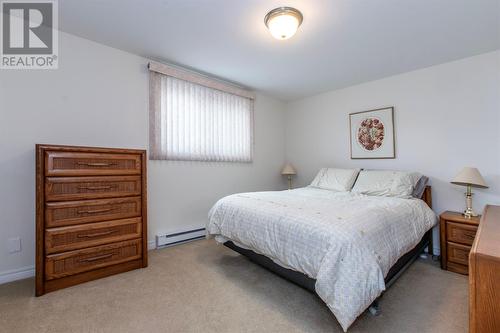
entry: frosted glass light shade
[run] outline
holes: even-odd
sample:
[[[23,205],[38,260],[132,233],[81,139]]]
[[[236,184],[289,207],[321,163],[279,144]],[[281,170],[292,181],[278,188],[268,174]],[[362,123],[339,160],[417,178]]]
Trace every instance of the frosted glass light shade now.
[[[280,7],[271,11],[266,15],[265,19],[265,23],[269,30],[272,36],[280,40],[285,40],[290,38],[296,33],[298,28],[302,22],[303,18],[302,14],[297,10],[293,8],[289,7]]]

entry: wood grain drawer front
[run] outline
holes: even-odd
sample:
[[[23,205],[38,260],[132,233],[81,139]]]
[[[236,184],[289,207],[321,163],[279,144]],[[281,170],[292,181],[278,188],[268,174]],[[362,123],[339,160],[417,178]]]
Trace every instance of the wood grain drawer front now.
[[[137,175],[141,174],[141,155],[110,153],[88,153],[66,152],[52,152],[50,151],[46,153],[45,162],[45,176],[82,176],[105,175]]]
[[[141,218],[134,218],[130,219],[126,219],[95,223],[76,226],[71,226],[45,229],[45,249],[48,254],[73,250],[127,240],[141,237],[141,228],[142,230]]]
[[[45,197],[47,201],[79,200],[129,196],[136,196],[141,195],[141,176],[108,176],[106,177],[48,177],[45,182]]]
[[[447,245],[447,253],[448,261],[464,265],[468,265],[468,259],[471,248],[470,246],[448,242]]]
[[[446,225],[446,229],[448,240],[452,242],[459,243],[467,245],[472,246],[477,230],[477,226],[466,225],[447,221]]]
[[[94,200],[60,202],[50,202],[45,204],[45,227],[55,227],[96,222],[135,217],[141,216],[141,197],[127,197],[125,198],[104,199]]]
[[[88,271],[141,258],[142,252],[142,241],[139,239],[129,241],[114,243],[106,245],[52,255],[47,256],[45,260],[45,276],[47,280],[55,279]]]
[[[461,274],[468,275],[469,269],[468,265],[464,265],[458,264],[451,262],[449,262],[447,266],[447,269],[450,271],[455,272]]]

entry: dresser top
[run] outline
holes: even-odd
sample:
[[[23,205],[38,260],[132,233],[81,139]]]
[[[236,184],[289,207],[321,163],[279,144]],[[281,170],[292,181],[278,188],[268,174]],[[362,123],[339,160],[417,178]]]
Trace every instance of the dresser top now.
[[[479,225],[480,220],[481,216],[473,217],[469,218],[465,217],[462,213],[450,211],[446,211],[440,215],[441,219],[445,220],[449,220],[455,222],[463,223],[473,225]]]
[[[118,148],[91,147],[83,146],[70,146],[64,145],[42,144],[36,144],[35,147],[36,150],[40,149],[53,151],[70,152],[78,152],[101,153],[112,153],[137,154],[141,154],[146,153],[146,150],[142,149]]]
[[[500,206],[491,205],[487,205],[485,209],[484,214],[479,227],[474,245],[472,251],[478,254],[485,255],[492,257],[496,257],[500,261]]]

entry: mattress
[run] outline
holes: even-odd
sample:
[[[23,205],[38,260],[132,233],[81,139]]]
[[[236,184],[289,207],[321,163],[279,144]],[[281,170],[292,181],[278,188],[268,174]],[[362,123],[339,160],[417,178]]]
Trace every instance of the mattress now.
[[[416,246],[425,233],[437,223],[436,215],[422,200],[362,195],[349,192],[337,192],[307,187],[293,190],[234,194],[219,200],[210,211],[206,232],[222,244],[229,239],[237,245],[268,257],[281,266],[303,273],[316,280],[315,291],[333,312],[345,332],[354,321],[385,289],[384,277],[401,256]]]

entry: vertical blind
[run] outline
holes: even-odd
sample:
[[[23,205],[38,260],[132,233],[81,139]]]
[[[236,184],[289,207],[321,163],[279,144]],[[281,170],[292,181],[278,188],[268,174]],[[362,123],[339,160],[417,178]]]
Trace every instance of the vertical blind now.
[[[150,159],[201,161],[240,162],[251,162],[253,153],[253,99],[230,93],[156,72],[150,71]]]

